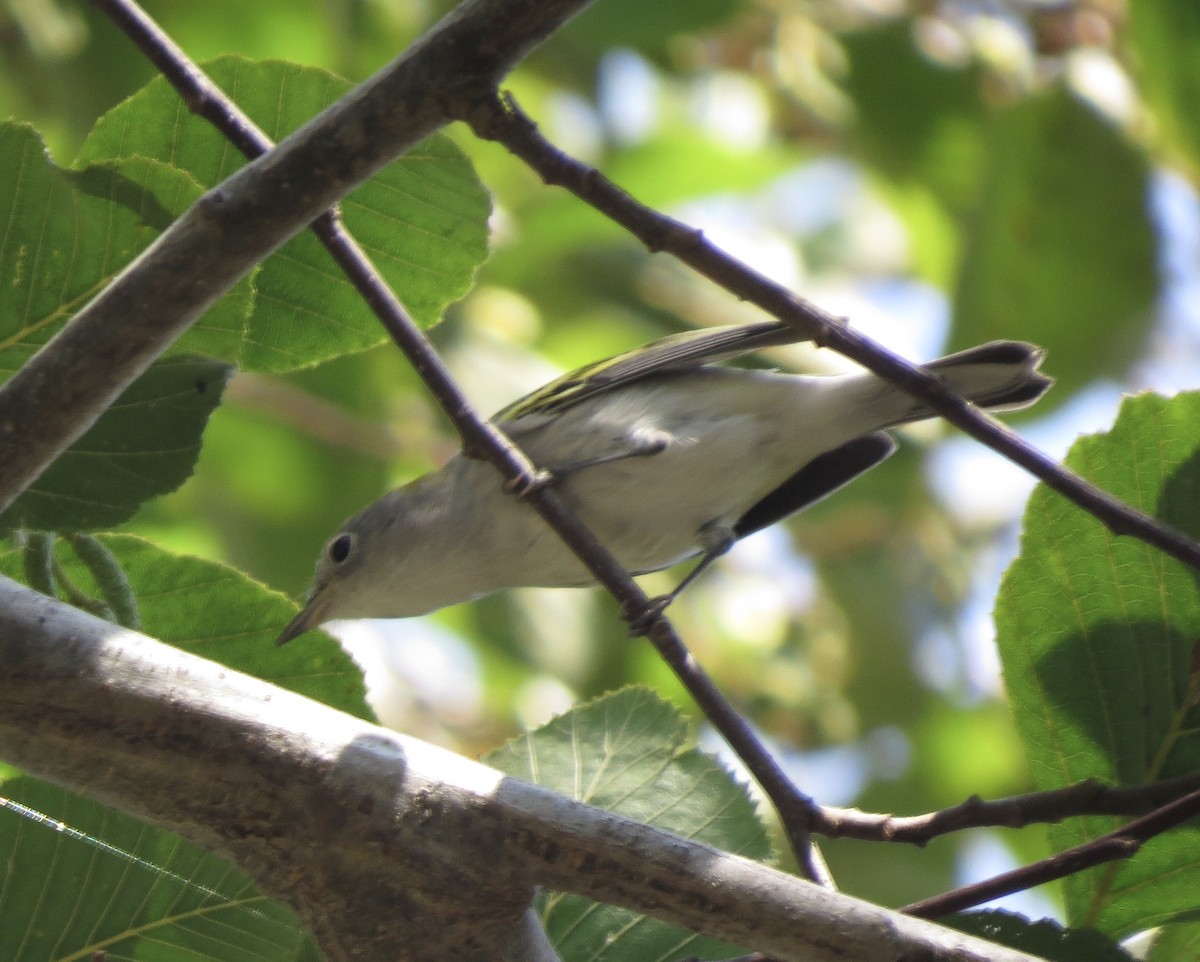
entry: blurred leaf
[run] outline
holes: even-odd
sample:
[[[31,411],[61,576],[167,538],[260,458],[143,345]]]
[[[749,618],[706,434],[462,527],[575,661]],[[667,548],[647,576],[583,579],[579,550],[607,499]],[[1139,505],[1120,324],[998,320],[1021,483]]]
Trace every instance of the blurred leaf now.
[[[63,531],[80,531],[116,525],[132,517],[143,502],[175,489],[192,474],[200,449],[200,439],[211,412],[219,405],[230,367],[216,360],[176,355],[159,360],[127,388],[86,433],[61,456],[0,517],[0,533],[18,527]]]
[[[490,200],[466,158],[445,136],[435,134],[386,167],[342,202],[346,224],[417,321],[428,327],[436,323],[447,305],[467,292],[476,269],[486,256]],[[293,369],[381,343],[386,338],[381,326],[314,236],[305,230],[263,264],[256,282],[258,293],[243,352],[229,358],[247,369],[273,371]],[[187,112],[176,93],[160,77],[100,119],[81,152],[80,162],[137,155],[168,158],[207,186],[213,186],[244,165],[244,159],[210,124]],[[351,85],[321,70],[282,62],[251,62],[239,57],[223,57],[204,66],[210,77],[273,139],[280,140],[348,91]]]
[[[935,788],[936,797],[951,799],[966,798],[973,794],[993,798],[1016,794],[1028,787],[1028,775],[1021,748],[1008,707],[997,701],[986,701],[967,712],[958,705],[942,701],[928,707],[925,715],[912,730],[915,748],[912,774]]]
[[[303,958],[309,938],[289,910],[259,893],[251,880],[227,863],[176,836],[32,778],[20,777],[7,780],[0,787],[0,864],[5,865],[8,884],[0,885],[0,957],[9,962],[62,962],[92,958],[94,953],[107,952],[106,959],[154,962],[291,962]]]
[[[646,689],[628,688],[580,706],[489,755],[485,762],[513,776],[544,786],[569,797],[714,847],[759,860],[769,857],[769,842],[746,791],[712,758],[685,746],[688,726],[677,710]],[[593,960],[721,958],[738,952],[726,944],[668,926],[651,918],[575,896],[555,893],[545,897],[541,910],[548,934],[564,958]]]
[[[999,337],[1026,338],[1049,348],[1049,367],[1060,384],[1054,396],[1064,398],[1099,376],[1123,373],[1148,331],[1157,284],[1155,236],[1147,212],[1148,164],[1143,154],[1084,103],[1060,89],[1025,99],[995,117],[980,205],[969,227],[956,296],[952,349],[957,349]]]
[[[373,456],[336,441],[336,432],[314,433],[329,426],[308,403],[291,403],[296,417],[285,421],[247,396],[235,377],[226,400],[210,420],[195,477],[176,494],[152,503],[134,520],[140,531],[179,550],[227,560],[272,586],[300,595],[310,584],[315,560],[326,539],[344,519],[381,495],[394,480],[412,476],[429,466],[420,456],[426,449],[416,442],[406,446],[405,456],[391,461],[385,452]],[[305,375],[302,390],[317,396],[323,385],[341,377],[346,390],[334,402],[348,407],[359,395],[374,402],[378,414],[362,421],[384,434],[395,424],[406,430],[405,411],[395,401],[397,384],[382,388],[372,379],[371,352],[347,356],[290,377]],[[296,396],[295,389],[273,377],[260,382],[272,405],[276,396],[286,405]],[[180,525],[201,535],[201,541],[177,541],[169,532]]]
[[[897,19],[881,26],[843,34],[839,38],[850,63],[843,85],[857,110],[853,136],[863,160],[898,182],[923,184],[951,209],[960,210],[975,197],[985,156],[981,130],[986,116],[980,91],[978,70],[939,63],[917,47],[911,19]]]
[[[632,235],[605,216],[567,192],[538,190],[512,211],[520,225],[519,243],[499,244],[486,268],[486,282],[512,287],[537,304],[547,318],[564,319],[579,311],[588,315],[583,327],[594,328],[598,304],[626,306],[635,317],[644,318],[654,310],[648,299],[644,272],[652,257]],[[647,205],[668,212],[687,200],[759,190],[795,166],[794,154],[768,146],[752,151],[740,150],[690,131],[663,131],[635,146],[614,148],[598,164],[606,177]],[[568,337],[574,340],[588,335],[572,332]]]
[[[1172,148],[1184,156],[1194,182],[1200,177],[1200,135],[1195,122],[1196,103],[1200,103],[1200,6],[1192,0],[1157,0],[1152,3],[1134,3],[1129,6],[1130,29],[1127,37],[1135,62],[1135,73],[1141,82],[1140,93],[1153,112],[1155,125]]]
[[[1200,594],[1195,573],[1133,538],[1120,538],[1043,486],[1037,487],[1026,512],[1020,556],[1006,574],[996,606],[997,631],[1006,682],[1034,779],[1040,789],[1056,788],[1088,778],[1129,785],[1200,769],[1200,717],[1194,653],[1200,637]],[[1126,401],[1111,432],[1078,440],[1067,457],[1067,466],[1114,495],[1194,536],[1200,533],[1200,394],[1190,392],[1169,400],[1146,394]],[[1190,824],[1149,841],[1133,859],[1072,876],[1065,884],[1070,919],[1118,938],[1194,910],[1200,878],[1200,829]],[[1120,823],[1110,818],[1089,818],[1049,827],[1051,845],[1058,852],[1112,830]]]
[[[552,65],[559,78],[573,86],[587,88],[591,86],[596,65],[602,56],[616,48],[634,49],[642,56],[661,65],[670,64],[674,41],[683,35],[710,31],[746,6],[743,0],[663,0],[650,4],[632,0],[612,0],[608,2],[588,6],[556,33],[551,44],[534,53],[532,59],[535,63]]]
[[[939,921],[950,927],[1052,962],[1132,962],[1132,956],[1093,929],[1067,929],[1050,919],[1033,922],[1026,918],[1006,911],[984,911],[959,914]]]
[[[753,150],[733,145],[689,128],[673,128],[655,132],[645,140],[614,151],[610,160],[604,164],[604,174],[618,184],[634,192],[642,203],[658,208],[670,208],[682,201],[701,197],[747,193],[762,187],[775,178],[795,168],[796,158],[794,151],[782,149],[776,144],[755,145]]]
[[[872,184],[903,222],[908,234],[912,270],[916,277],[942,290],[948,290],[953,286],[961,237],[958,225],[951,219],[951,215],[931,191],[921,184],[876,180]]]
[[[10,376],[168,225],[175,215],[200,196],[201,188],[189,175],[156,161],[138,158],[68,172],[51,164],[38,133],[24,125],[3,122],[0,126],[0,272],[7,280],[0,288],[0,381]],[[177,350],[229,356],[240,349],[252,295],[249,280],[245,280],[218,302],[176,346]]]
[[[366,702],[362,672],[334,641],[323,634],[281,649],[273,645],[274,638],[296,612],[296,606],[283,595],[270,590],[229,566],[169,553],[151,543],[131,535],[107,534],[97,536],[121,564],[138,599],[143,632],[151,636],[197,655],[296,692],[358,717],[374,718]],[[94,596],[97,588],[86,566],[62,545],[58,557],[73,581]],[[0,555],[0,573],[22,581],[21,559],[16,551]]]

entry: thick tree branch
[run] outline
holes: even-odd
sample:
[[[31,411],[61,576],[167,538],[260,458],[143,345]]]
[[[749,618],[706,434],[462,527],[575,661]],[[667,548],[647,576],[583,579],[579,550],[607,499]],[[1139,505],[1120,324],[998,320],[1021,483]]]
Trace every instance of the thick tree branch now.
[[[115,626],[0,577],[0,754],[28,771],[159,824],[229,858],[296,909],[331,960],[511,960],[529,946],[527,908],[534,884],[585,894],[795,962],[893,962],[915,958],[961,962],[1029,962],[1031,957],[827,891],[761,865],[559,797],[433,746],[386,730]]]
[[[494,85],[529,50],[585,5],[588,0],[466,0],[394,63],[315,118],[281,144],[204,195],[0,389],[0,513],[62,452],[92,425],[109,404],[193,322],[251,268],[387,162],[460,114],[473,91]]]

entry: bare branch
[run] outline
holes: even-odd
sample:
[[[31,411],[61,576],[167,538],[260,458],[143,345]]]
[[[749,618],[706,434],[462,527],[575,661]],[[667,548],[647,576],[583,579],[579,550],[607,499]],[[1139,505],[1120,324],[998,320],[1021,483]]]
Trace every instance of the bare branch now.
[[[1200,813],[1200,790],[1175,800],[1111,833],[993,878],[906,906],[902,912],[924,918],[936,918],[966,909],[999,897],[1062,878],[1104,863],[1132,857],[1146,841],[1193,818]]]
[[[1113,533],[1133,536],[1194,568],[1200,569],[1200,543],[1086,482],[1033,447],[999,421],[948,391],[936,376],[923,371],[850,328],[843,319],[834,316],[775,283],[708,242],[698,230],[640,204],[595,169],[570,157],[546,140],[509,95],[477,101],[463,118],[480,137],[497,141],[535,170],[547,184],[562,186],[631,232],[652,252],[665,251],[740,298],[806,333],[817,345],[833,349],[922,400],[959,429],[1002,454],[1105,524]]]
[[[228,857],[298,912],[330,960],[513,960],[515,945],[530,946],[527,910],[533,884],[579,893],[795,962],[889,962],[917,958],[940,962],[1030,962],[1032,957],[807,884],[798,878],[557,796],[441,749],[381,728],[92,617],[0,577],[0,754],[31,772],[165,827]]]
[[[205,119],[218,130],[247,158],[254,159],[273,148],[274,142],[211,81],[203,71],[139,5],[131,0],[90,0],[92,6],[111,19],[154,65],[181,97],[191,112]]]
[[[911,843],[920,846],[939,836],[971,828],[990,827],[1020,828],[1037,823],[1058,823],[1068,818],[1092,815],[1132,816],[1144,814],[1200,789],[1200,774],[1189,775],[1140,785],[1116,786],[1090,780],[1057,789],[986,801],[975,795],[953,807],[925,814],[910,816],[868,813],[852,809],[821,807],[813,826],[813,832],[833,838],[853,838],[862,840]]]

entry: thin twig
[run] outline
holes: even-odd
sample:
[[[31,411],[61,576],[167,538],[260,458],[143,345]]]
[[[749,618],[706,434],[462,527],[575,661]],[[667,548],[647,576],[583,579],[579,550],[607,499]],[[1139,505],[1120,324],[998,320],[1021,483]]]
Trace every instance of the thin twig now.
[[[1196,569],[1200,569],[1200,543],[1092,485],[1033,447],[996,419],[948,391],[935,375],[927,373],[850,328],[844,321],[772,281],[708,242],[699,230],[644,206],[595,169],[565,154],[544,138],[510,95],[485,95],[462,117],[481,138],[497,141],[537,172],[547,184],[562,186],[636,236],[652,252],[667,252],[743,300],[749,301],[783,322],[792,324],[819,346],[831,348],[928,404],[949,422],[1011,460],[1102,522],[1113,533],[1133,536]]]
[[[1200,811],[1200,790],[1172,802],[1139,819],[1132,821],[1118,830],[1031,864],[982,882],[960,888],[904,907],[901,911],[907,914],[930,919],[941,917],[1018,891],[1022,891],[1108,862],[1132,857],[1146,841],[1196,816]]]
[[[539,483],[540,473],[506,436],[471,406],[424,335],[343,225],[337,211],[329,211],[313,224],[313,230],[408,359],[455,426],[467,451],[491,461],[505,478],[539,512],[633,619],[656,611],[649,597],[550,487]],[[831,881],[819,857],[812,851],[808,828],[816,809],[815,802],[792,783],[745,719],[733,708],[708,674],[699,666],[667,619],[657,616],[649,632],[650,639],[714,728],[720,733],[771,799],[787,832],[794,855],[807,877],[828,887]],[[273,143],[167,36],[132,0],[91,0],[95,6],[113,19],[157,66],[187,104],[252,159],[271,149]]]
[[[1126,816],[1141,815],[1200,789],[1200,773],[1141,785],[1115,786],[1089,780],[1058,789],[987,801],[974,796],[950,808],[915,816],[898,816],[862,812],[857,810],[821,807],[812,828],[814,833],[833,838],[852,838],[861,840],[906,843],[922,846],[934,838],[957,831],[985,827],[1021,828],[1035,823],[1056,823],[1072,817],[1091,816]]]

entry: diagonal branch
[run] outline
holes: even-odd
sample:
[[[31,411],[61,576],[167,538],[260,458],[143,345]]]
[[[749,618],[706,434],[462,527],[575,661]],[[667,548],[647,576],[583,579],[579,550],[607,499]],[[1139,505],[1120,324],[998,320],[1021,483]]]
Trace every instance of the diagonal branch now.
[[[471,90],[497,83],[529,50],[587,4],[587,0],[466,0],[395,62],[294,133],[276,149],[254,161],[202,197],[0,389],[0,513],[7,508],[183,331],[257,263],[386,163],[460,114]]]
[[[1090,484],[1020,438],[1005,425],[947,390],[937,377],[923,371],[850,328],[843,320],[790,292],[708,242],[702,232],[643,205],[595,169],[563,153],[541,135],[534,122],[523,113],[509,94],[480,98],[461,119],[470,124],[478,136],[498,142],[538,173],[547,184],[562,186],[632,233],[652,252],[666,252],[735,295],[800,330],[820,346],[832,348],[929,405],[950,423],[1002,454],[1102,522],[1115,534],[1134,536],[1193,568],[1200,569],[1200,543]]]

